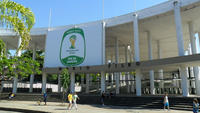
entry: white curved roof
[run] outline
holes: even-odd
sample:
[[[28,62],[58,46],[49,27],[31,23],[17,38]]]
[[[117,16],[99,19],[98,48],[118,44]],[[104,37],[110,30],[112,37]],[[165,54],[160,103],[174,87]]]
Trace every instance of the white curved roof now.
[[[162,52],[162,58],[177,56],[178,54],[177,47],[175,23],[174,24],[173,4],[174,0],[169,1],[165,2],[152,7],[151,7],[135,12],[124,15],[111,18],[103,20],[106,22],[106,55],[107,61],[115,56],[114,49],[114,41],[116,37],[119,39],[120,49],[120,62],[124,62],[124,45],[130,44],[132,50],[133,50],[133,38],[134,40],[133,31],[133,14],[136,13],[138,14],[139,22],[140,54],[141,60],[148,60],[148,53],[147,40],[146,31],[150,32],[152,38],[153,48],[153,58],[156,59],[158,55],[157,46],[157,42],[159,39]],[[181,4],[181,10],[182,22],[184,42],[185,50],[188,48],[189,42],[188,22],[190,21],[194,22],[194,31],[199,33],[200,29],[200,0],[178,0]],[[31,35],[32,39],[30,43],[30,49],[33,45],[33,43],[36,43],[38,49],[43,49],[44,51],[45,46],[45,42],[46,36],[48,32],[48,28],[35,28],[31,30]],[[2,29],[0,34],[1,38],[5,41],[9,49],[14,49],[17,45],[17,39],[15,33],[9,30]],[[68,25],[71,26],[87,26],[87,25],[96,22],[91,22],[75,25]],[[54,27],[49,30],[56,30],[65,28],[67,26],[61,26],[59,27]],[[135,52],[132,51],[132,56]]]

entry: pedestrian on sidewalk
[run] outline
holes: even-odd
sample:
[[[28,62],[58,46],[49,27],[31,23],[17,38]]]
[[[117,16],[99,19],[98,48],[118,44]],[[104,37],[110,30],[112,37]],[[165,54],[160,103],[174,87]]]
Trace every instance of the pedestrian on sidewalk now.
[[[101,102],[102,106],[104,106],[105,94],[104,90],[101,94]]]
[[[48,105],[46,104],[47,102],[47,93],[45,91],[43,95],[44,102],[45,104],[43,105]]]
[[[194,98],[193,103],[193,113],[198,113],[199,111],[199,103],[197,99],[198,98]]]
[[[10,93],[9,95],[9,99],[13,99],[15,96],[15,94],[14,93]]]
[[[168,95],[169,94],[165,93],[164,100],[163,105],[164,103],[164,111],[166,106],[167,107],[169,111],[169,104]]]
[[[73,96],[71,92],[68,94],[68,101],[69,103],[67,109],[70,110],[72,106],[72,97],[73,99],[72,95]]]
[[[76,93],[74,93],[73,96],[72,101],[73,99],[73,102],[72,109],[75,105],[76,111],[78,109],[76,101],[78,100],[76,99],[80,99]]]

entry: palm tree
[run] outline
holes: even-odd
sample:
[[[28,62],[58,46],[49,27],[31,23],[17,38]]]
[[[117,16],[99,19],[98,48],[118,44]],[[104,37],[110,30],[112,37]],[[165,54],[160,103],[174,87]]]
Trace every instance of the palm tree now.
[[[24,7],[24,6],[13,1],[7,0],[0,0],[0,27],[5,28],[10,28],[14,30],[21,38],[21,44],[19,48],[17,49],[17,53],[20,50],[27,48],[29,44],[30,38],[30,31],[33,26],[35,23],[35,17],[32,11],[28,8]]]

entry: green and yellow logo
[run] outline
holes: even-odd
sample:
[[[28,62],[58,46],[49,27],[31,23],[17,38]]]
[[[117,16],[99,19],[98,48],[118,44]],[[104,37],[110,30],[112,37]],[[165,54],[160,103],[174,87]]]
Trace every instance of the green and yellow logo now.
[[[74,28],[70,29],[64,32],[61,43],[60,50],[60,60],[63,65],[68,66],[75,66],[80,65],[84,61],[86,54],[86,47],[84,33],[82,29],[80,28]]]
[[[71,45],[70,49],[75,49],[76,36],[77,35],[72,35],[70,38]]]

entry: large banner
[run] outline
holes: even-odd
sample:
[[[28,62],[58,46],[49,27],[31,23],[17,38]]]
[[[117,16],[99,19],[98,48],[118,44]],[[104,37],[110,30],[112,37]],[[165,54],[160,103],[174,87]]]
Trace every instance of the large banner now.
[[[95,23],[90,23],[85,25],[77,26],[72,26],[57,30],[49,31],[47,36],[46,43],[45,54],[45,58],[44,67],[67,67],[76,66],[101,65],[102,63],[102,48],[102,24],[101,22],[97,22]]]

